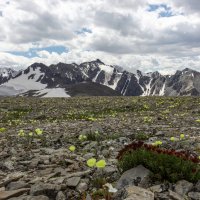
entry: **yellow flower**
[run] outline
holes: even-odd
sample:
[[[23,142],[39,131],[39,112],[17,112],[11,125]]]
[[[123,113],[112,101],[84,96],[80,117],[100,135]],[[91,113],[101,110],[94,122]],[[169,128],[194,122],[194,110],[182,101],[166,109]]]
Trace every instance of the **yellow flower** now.
[[[87,136],[85,135],[83,135],[81,134],[78,139],[81,141],[87,140]]]
[[[175,141],[175,138],[173,137],[170,138],[171,141]]]
[[[23,137],[25,136],[25,133],[18,133],[18,136]]]
[[[153,144],[156,146],[162,145],[162,141],[157,141]]]
[[[97,168],[104,168],[106,165],[106,161],[105,160],[101,160],[97,162],[96,165]]]
[[[7,128],[2,128],[4,127],[0,128],[0,132],[4,132],[6,129]]]
[[[82,140],[83,139],[83,135],[79,135],[79,138],[77,139]]]
[[[29,136],[32,137],[33,135],[32,131],[31,133],[30,131]]]
[[[35,129],[36,134],[38,135],[42,135],[43,133],[43,131],[41,129],[37,128],[38,129]]]
[[[76,147],[73,145],[72,144],[69,148],[70,151],[73,152],[75,151]]]
[[[23,137],[25,136],[24,130],[20,130],[18,134],[18,136]]]
[[[200,161],[200,156],[198,157],[199,159]]]
[[[87,161],[87,165],[90,167],[94,167],[96,163],[96,159],[94,158],[89,159]]]
[[[184,139],[185,137],[184,133],[183,135],[182,133],[180,136],[180,139]]]

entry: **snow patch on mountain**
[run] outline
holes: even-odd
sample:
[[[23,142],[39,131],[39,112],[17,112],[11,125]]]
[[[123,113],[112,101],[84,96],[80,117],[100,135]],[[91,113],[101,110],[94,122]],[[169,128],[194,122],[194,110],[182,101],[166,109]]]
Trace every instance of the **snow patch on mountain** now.
[[[98,67],[102,70],[109,74],[112,74],[114,69],[114,68],[108,65],[99,65]]]
[[[159,96],[164,96],[165,92],[166,83],[164,83],[162,88],[159,93]]]
[[[47,89],[43,89],[37,92],[34,96],[38,96],[42,95],[43,99],[45,96],[46,98],[49,97],[69,97],[71,96],[66,93],[64,88],[45,88]]]
[[[92,81],[95,82],[96,82],[96,81],[98,77],[101,72],[101,71],[102,70],[98,71],[96,75],[93,79]]]
[[[129,73],[126,81],[121,91],[121,94],[124,95],[125,95],[128,87],[131,79],[131,75]]]
[[[0,73],[2,76],[3,77],[8,77],[9,75],[7,70],[5,69],[0,69]]]
[[[121,78],[121,72],[120,74],[118,73],[114,81],[113,85],[111,84],[107,86],[114,90],[116,89],[117,85]]]
[[[9,82],[5,83],[0,86],[0,88],[5,88],[3,89],[9,88],[13,88],[15,90],[15,94],[19,94],[19,93],[28,91],[29,90],[40,90],[46,88],[47,84],[43,84],[38,81],[44,74],[45,73],[41,73],[40,68],[36,68],[34,71],[34,69],[30,67],[30,69],[29,73],[25,74],[24,72],[19,76],[15,78],[10,79]]]
[[[11,79],[7,85],[12,86],[17,89],[24,89],[24,91],[31,90],[39,90],[44,88],[48,85],[37,82],[40,77],[44,75],[44,73],[41,73],[40,69],[38,68],[35,70],[34,70],[31,68],[29,73],[27,74],[23,74],[20,76],[14,79]]]
[[[24,91],[21,90],[17,90],[13,87],[11,86],[1,85],[0,88],[0,96],[14,96]]]
[[[148,84],[144,85],[146,86],[146,90],[142,90],[145,92],[141,95],[144,96],[150,96],[151,92],[151,87],[152,79],[151,79]]]

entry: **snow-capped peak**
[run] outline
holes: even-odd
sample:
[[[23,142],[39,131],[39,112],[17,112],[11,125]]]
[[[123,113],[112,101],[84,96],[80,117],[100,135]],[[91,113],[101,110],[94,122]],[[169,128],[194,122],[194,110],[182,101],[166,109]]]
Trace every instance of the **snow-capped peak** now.
[[[196,71],[187,68],[182,71],[177,71],[174,75],[168,76],[162,75],[158,72],[143,73],[142,71],[138,70],[134,74],[116,66],[107,65],[98,59],[93,61],[83,63],[79,65],[74,63],[72,64],[59,63],[56,65],[47,66],[41,63],[35,63],[27,68],[27,69],[20,72],[15,77],[11,76],[7,79],[10,71],[0,68],[0,93],[15,94],[24,93],[30,91],[38,91],[38,94],[44,94],[44,92],[53,95],[57,92],[61,94],[65,93],[65,89],[69,85],[78,84],[83,82],[88,83],[94,82],[108,87],[115,91],[119,94],[123,94],[125,96],[151,96],[155,95],[159,96],[192,94],[196,95],[200,94],[199,82],[200,78],[200,73]],[[62,88],[64,89],[55,90],[52,88]]]

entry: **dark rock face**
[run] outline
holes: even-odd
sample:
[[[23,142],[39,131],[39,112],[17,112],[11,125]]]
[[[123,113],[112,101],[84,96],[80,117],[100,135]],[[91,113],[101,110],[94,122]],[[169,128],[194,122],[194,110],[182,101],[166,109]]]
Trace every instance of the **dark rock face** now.
[[[72,84],[84,81],[85,80],[82,76],[82,72],[81,71],[77,65],[69,64],[59,63],[56,65],[51,65],[49,68],[53,74],[54,82],[59,84],[61,86],[67,84]]]
[[[121,68],[117,66],[113,66],[105,65],[102,61],[98,60],[83,63],[79,65],[75,64],[76,63],[70,64],[59,63],[55,65],[50,65],[49,67],[41,63],[35,63],[30,66],[24,71],[20,72],[14,77],[13,77],[11,69],[10,71],[2,72],[0,70],[0,85],[12,79],[18,78],[22,75],[27,75],[29,79],[33,79],[37,73],[37,78],[36,82],[47,85],[47,88],[53,88],[58,87],[65,88],[69,85],[76,84],[77,89],[77,84],[87,82],[88,83],[92,82],[100,84],[108,87],[115,91],[119,94],[126,96],[178,96],[189,95],[200,96],[200,73],[191,69],[187,68],[182,71],[178,71],[173,75],[162,75],[158,72],[148,73],[146,74],[138,70],[137,70],[135,74],[125,71]]]
[[[110,88],[100,84],[91,82],[84,82],[86,83],[81,83],[66,85],[66,89],[67,93],[71,96],[118,96],[122,95],[118,92]]]
[[[187,68],[182,71],[177,71],[174,76],[168,77],[167,76],[166,83],[166,91],[165,95],[168,96],[178,96],[189,95],[200,96],[200,73],[196,71]]]
[[[131,76],[129,83],[127,87],[127,89],[125,93],[126,96],[138,96],[142,95],[143,92],[140,85],[137,83],[137,78],[136,80],[135,76]]]

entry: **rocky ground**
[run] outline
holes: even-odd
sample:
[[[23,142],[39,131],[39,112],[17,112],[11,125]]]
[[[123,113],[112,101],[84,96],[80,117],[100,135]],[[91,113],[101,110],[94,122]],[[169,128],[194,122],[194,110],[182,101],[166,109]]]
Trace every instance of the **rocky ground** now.
[[[124,199],[129,200],[133,199],[144,200],[162,199],[181,200],[185,199],[200,200],[200,180],[196,183],[191,183],[184,180],[180,180],[175,183],[171,183],[165,180],[161,181],[153,181],[149,180],[149,170],[140,165],[123,173],[118,167],[118,161],[116,157],[118,153],[125,145],[137,140],[142,140],[146,143],[152,143],[158,140],[178,150],[182,149],[190,151],[200,155],[200,98],[190,97],[84,97],[80,98],[41,99],[37,98],[0,98],[0,200],[6,199],[19,200],[61,200],[70,199],[74,200],[85,199],[114,199],[119,200]],[[102,168],[88,166],[87,161],[91,158],[106,161],[106,166]],[[41,134],[37,134],[35,129],[43,130]],[[68,147],[75,146],[75,150],[71,151]],[[184,134],[184,139],[180,140],[180,134]],[[80,139],[80,135],[86,136],[86,139]],[[176,138],[174,142],[169,139],[172,137]]]

